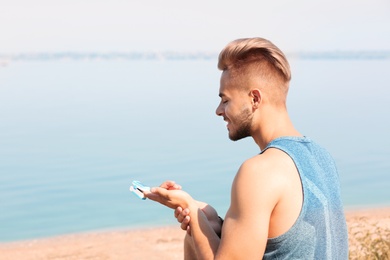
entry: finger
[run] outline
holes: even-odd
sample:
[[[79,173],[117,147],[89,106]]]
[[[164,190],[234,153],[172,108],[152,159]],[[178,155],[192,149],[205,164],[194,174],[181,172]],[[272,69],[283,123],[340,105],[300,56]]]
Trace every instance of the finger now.
[[[162,201],[161,197],[157,194],[155,194],[151,192],[143,192],[145,197],[149,199],[154,201],[159,202],[161,203]]]
[[[187,231],[186,229],[188,235],[191,236],[191,229],[189,224],[187,227]]]
[[[190,213],[190,212],[189,208],[185,208],[184,211],[183,209],[181,214],[185,216],[189,215]]]
[[[167,201],[166,200],[167,193],[164,193],[164,191],[168,191],[166,189],[153,187],[153,188],[150,189],[150,191],[144,190],[146,191],[143,191],[144,196],[149,199],[160,203],[164,205],[166,205],[163,203]],[[161,194],[163,193],[164,195]],[[156,190],[157,189],[159,190]]]
[[[179,214],[177,218],[178,222],[180,223],[184,222],[182,221],[188,216],[184,214]]]
[[[174,185],[176,183],[173,181],[169,180],[164,182],[160,185],[161,188],[165,188],[166,189]]]
[[[177,184],[175,184],[172,188],[172,189],[177,190],[181,190],[182,188],[182,186]]]
[[[180,223],[182,223],[185,217],[186,216],[184,216],[180,214],[179,216],[178,214],[177,221]]]
[[[190,219],[190,217],[188,216],[186,216],[181,223],[181,229],[183,230],[187,230],[189,225]]]
[[[191,220],[190,216],[185,216],[187,217],[184,217],[182,222],[181,223],[182,228],[185,230],[186,230],[188,225],[190,224],[190,220]]]
[[[182,189],[181,185],[175,183],[175,184],[172,185],[168,188],[166,189],[171,190],[181,190]]]
[[[167,181],[166,181],[160,185],[160,187],[166,189],[170,190],[174,190],[181,189],[181,186],[175,183],[174,181],[169,180]]]
[[[181,207],[177,207],[174,212],[175,219],[176,218],[178,218],[179,214],[181,214],[183,210],[182,209]]]
[[[178,222],[182,223],[185,217],[188,216],[189,216],[190,212],[191,211],[187,208],[183,210],[178,215],[177,217],[178,221]]]
[[[167,189],[159,187],[154,187],[150,189],[150,192],[155,195],[157,195],[163,198],[168,198],[169,192]]]

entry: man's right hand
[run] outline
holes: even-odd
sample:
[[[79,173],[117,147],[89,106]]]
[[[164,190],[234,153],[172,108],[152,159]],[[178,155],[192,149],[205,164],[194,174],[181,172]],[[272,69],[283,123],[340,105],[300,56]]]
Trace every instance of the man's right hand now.
[[[222,221],[218,215],[217,211],[211,206],[204,202],[197,201],[198,207],[203,211],[206,216],[208,220],[210,225],[218,236],[220,236],[222,228]],[[186,230],[188,235],[191,235],[190,222],[190,213],[189,209],[184,209],[180,207],[177,207],[174,212],[175,217],[181,225],[181,229]],[[178,184],[173,181],[169,180],[161,184],[160,187],[169,190],[180,190],[183,188]]]
[[[222,221],[218,215],[217,211],[211,206],[206,203],[198,201],[197,202],[198,206],[203,212],[206,216],[208,220],[210,225],[218,236],[222,235],[221,234],[222,226]],[[174,215],[180,224],[181,222],[181,228],[186,231],[188,235],[191,235],[190,222],[190,215],[189,217],[190,212],[188,208],[187,209],[183,209],[179,207],[175,209]]]

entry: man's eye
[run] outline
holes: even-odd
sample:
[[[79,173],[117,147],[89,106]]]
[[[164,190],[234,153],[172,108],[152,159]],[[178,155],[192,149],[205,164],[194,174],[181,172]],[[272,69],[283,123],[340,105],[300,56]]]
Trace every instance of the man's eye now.
[[[222,100],[222,103],[225,104],[229,101],[226,100]]]

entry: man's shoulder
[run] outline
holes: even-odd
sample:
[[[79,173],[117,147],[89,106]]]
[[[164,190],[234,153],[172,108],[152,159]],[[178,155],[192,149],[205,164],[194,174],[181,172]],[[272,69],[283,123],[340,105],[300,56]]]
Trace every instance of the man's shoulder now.
[[[250,158],[243,162],[234,179],[232,189],[232,197],[231,212],[238,213],[245,215],[248,208],[251,208],[253,212],[250,214],[256,214],[260,216],[264,216],[264,214],[270,217],[273,210],[278,203],[284,198],[292,179],[292,178],[288,176],[293,176],[291,168],[295,169],[292,162],[285,158],[285,155],[280,151],[268,151]]]
[[[241,168],[247,171],[260,174],[262,173],[266,174],[282,172],[287,169],[294,169],[295,167],[293,161],[290,156],[283,151],[275,148],[270,148],[262,153],[252,157],[246,160],[242,163]]]
[[[292,160],[287,154],[280,150],[272,148],[243,162],[236,176],[237,184],[245,183],[247,186],[249,182],[251,186],[261,188],[265,188],[265,187],[274,189],[275,193],[283,191],[283,187],[288,184],[289,179],[296,173],[296,168],[294,163]]]

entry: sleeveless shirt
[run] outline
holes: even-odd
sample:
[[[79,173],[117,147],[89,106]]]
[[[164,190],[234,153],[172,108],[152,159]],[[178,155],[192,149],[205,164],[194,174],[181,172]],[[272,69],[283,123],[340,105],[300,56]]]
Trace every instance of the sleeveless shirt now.
[[[294,225],[285,233],[277,237],[268,239],[265,252],[263,259],[343,259],[348,259],[348,236],[346,222],[342,202],[341,203],[339,178],[335,163],[328,152],[310,139],[306,137],[282,137],[271,141],[261,153],[270,148],[276,148],[286,153],[294,162],[300,177],[303,190],[303,200],[301,212]]]

